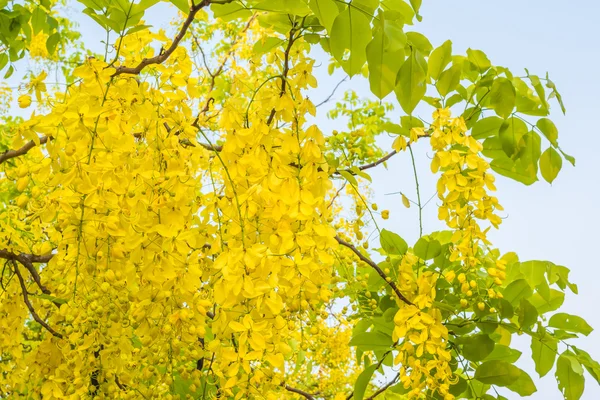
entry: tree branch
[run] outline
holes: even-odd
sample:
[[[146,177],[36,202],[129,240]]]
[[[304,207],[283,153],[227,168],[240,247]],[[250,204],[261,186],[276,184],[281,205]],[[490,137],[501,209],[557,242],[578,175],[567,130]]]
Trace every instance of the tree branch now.
[[[309,400],[315,400],[314,396],[302,390],[291,387],[289,385],[285,385],[285,389],[290,392],[298,394],[304,397]]]
[[[167,60],[170,56],[177,48],[179,44],[184,37],[196,14],[203,8],[207,6],[211,3],[211,0],[203,0],[196,5],[192,5],[190,11],[179,32],[175,37],[171,45],[165,51],[154,57],[150,58],[144,58],[137,66],[133,67],[121,66],[117,67],[113,77],[122,74],[131,74],[136,75],[140,73],[146,66],[154,64],[160,64]],[[234,0],[224,0],[226,1],[213,2],[217,4],[224,4],[232,2]]]
[[[30,150],[37,145],[33,140],[31,140],[20,148],[16,150],[8,150],[1,154],[0,155],[0,164],[7,160],[26,154]],[[40,144],[44,144],[48,141],[49,137],[48,136],[44,136],[39,139]]]
[[[400,376],[400,375],[398,372],[395,377],[388,383],[384,386],[379,389],[371,396],[365,399],[368,400],[372,400],[379,395],[385,391],[394,384],[395,384]]]
[[[281,83],[282,87],[280,93],[280,98],[285,94],[286,90],[287,75],[289,71],[289,57],[294,41],[294,35],[296,31],[294,26],[290,31],[289,35],[288,44],[285,50],[284,55],[283,71],[281,75]],[[275,116],[276,111],[274,107],[271,111],[266,123],[270,126]]]
[[[360,166],[358,166],[358,170],[362,171],[375,167],[387,161],[399,152],[395,150],[392,151],[380,159],[374,162]],[[354,175],[356,174],[351,170],[353,169],[344,169],[346,170],[339,170],[334,172],[333,174],[340,175],[341,171],[347,172]],[[420,138],[430,137],[430,133],[419,137]],[[411,145],[411,143],[409,143],[410,144],[406,144],[408,149]]]
[[[33,319],[37,322],[51,334],[56,337],[62,339],[63,335],[57,332],[52,328],[42,319],[39,316],[35,310],[29,299],[26,285],[23,277],[20,272],[17,264],[13,260],[14,271],[18,278],[20,285],[24,301]]]
[[[334,237],[338,242],[340,244],[348,248],[354,252],[358,256],[360,260],[366,263],[374,269],[387,283],[392,289],[400,300],[409,305],[414,305],[411,301],[406,298],[400,291],[394,282],[390,280],[389,282],[387,279],[388,277],[385,273],[374,261],[367,257],[363,254],[353,245],[345,241],[338,236]]]
[[[17,261],[23,265],[30,273],[32,277],[38,286],[44,294],[48,294],[51,292],[41,283],[41,279],[38,272],[33,263],[48,263],[53,256],[53,254],[43,255],[39,255],[27,254],[23,253],[17,254],[11,252],[5,249],[0,249],[0,258],[12,261]]]

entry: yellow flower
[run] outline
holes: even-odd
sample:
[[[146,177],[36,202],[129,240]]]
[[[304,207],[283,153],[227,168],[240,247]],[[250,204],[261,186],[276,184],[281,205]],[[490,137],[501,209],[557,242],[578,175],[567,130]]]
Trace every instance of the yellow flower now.
[[[26,108],[30,106],[32,102],[32,99],[30,95],[24,94],[26,95],[23,95],[19,96],[18,101],[20,109],[21,108]]]
[[[387,220],[389,217],[389,210],[383,210],[381,213],[382,218],[385,220]]]

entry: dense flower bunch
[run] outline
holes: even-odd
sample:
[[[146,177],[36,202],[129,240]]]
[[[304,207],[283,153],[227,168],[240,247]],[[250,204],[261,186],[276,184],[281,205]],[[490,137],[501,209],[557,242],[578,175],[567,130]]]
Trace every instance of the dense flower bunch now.
[[[515,353],[509,346],[512,332],[531,336],[537,372],[543,375],[553,367],[557,345],[577,333],[588,334],[592,330],[580,317],[557,313],[547,322],[543,315],[560,307],[567,287],[576,292],[565,267],[546,262],[519,262],[518,257],[492,249],[486,233],[501,223],[492,172],[537,180],[540,135],[533,131],[500,144],[500,130],[515,123],[513,109],[547,116],[547,101],[537,77],[528,76],[536,92],[505,69],[493,66],[482,52],[469,50],[467,57],[452,55],[449,41],[434,50],[425,37],[402,28],[418,16],[419,2],[359,2],[224,0],[173,3],[186,14],[174,21],[178,34],[150,30],[142,18],[155,1],[128,2],[99,0],[85,3],[85,13],[118,38],[100,55],[81,56],[70,23],[50,12],[48,0],[21,12],[33,67],[17,90],[0,88],[0,112],[13,100],[29,118],[0,117],[0,398],[29,399],[323,399],[374,398],[384,393],[401,398],[480,398],[499,385],[525,396],[536,391],[530,377],[514,365]],[[417,199],[402,188],[398,203],[419,212],[419,237],[414,246],[382,226],[395,214],[374,204],[370,170],[407,151],[412,159]],[[351,90],[326,113],[337,125],[328,133],[316,112],[335,95],[317,103],[310,90],[317,87],[312,47],[319,43],[334,56],[329,70],[368,76],[373,93],[381,99],[394,91],[405,114],[396,122],[389,117],[393,104],[361,98]],[[429,202],[422,202],[413,150],[419,142],[428,142],[434,153],[430,168],[437,176],[438,216],[448,229],[424,235],[422,213]],[[586,353],[569,344],[556,365],[560,388],[567,376],[575,389],[583,366],[599,377],[600,366]],[[558,145],[549,119],[536,124],[554,147],[539,168],[550,182],[554,177]],[[421,99],[435,108],[431,124],[412,114]],[[454,117],[445,106],[464,101],[476,107]],[[378,144],[383,132],[398,134],[389,153]],[[387,376],[392,369],[397,375],[389,382],[376,386],[374,374]],[[483,110],[494,109],[498,116],[477,120]],[[434,84],[441,97],[424,96]],[[61,64],[64,77],[49,69]],[[13,46],[10,63],[20,57]]]

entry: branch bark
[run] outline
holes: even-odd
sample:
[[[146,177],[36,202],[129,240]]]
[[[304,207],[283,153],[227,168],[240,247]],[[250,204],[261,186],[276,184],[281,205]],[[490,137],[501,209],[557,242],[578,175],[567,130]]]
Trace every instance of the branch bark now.
[[[59,333],[49,326],[37,313],[34,308],[29,299],[26,285],[23,277],[19,270],[17,263],[13,261],[14,271],[18,278],[20,285],[24,301],[33,319],[37,322],[51,334],[56,337],[62,339],[63,335]]]
[[[354,252],[358,256],[360,260],[366,263],[374,269],[387,283],[392,289],[400,300],[409,305],[415,305],[403,295],[393,281],[387,281],[388,276],[385,273],[374,261],[367,257],[363,254],[353,245],[345,241],[338,236],[334,237],[338,242],[340,244],[348,248]]]
[[[33,140],[27,143],[20,148],[16,150],[8,150],[1,154],[0,155],[0,164],[9,159],[15,158],[22,155],[26,154],[30,150],[37,145]],[[49,137],[44,135],[43,137],[39,138],[40,144],[44,144],[48,141]]]
[[[315,400],[314,396],[302,390],[291,387],[289,385],[285,385],[285,389],[290,392],[298,394],[304,397],[309,400]]]
[[[0,249],[0,258],[12,261],[17,261],[23,265],[30,273],[32,277],[40,289],[44,294],[48,294],[51,292],[41,283],[41,279],[38,272],[33,263],[48,263],[53,256],[53,254],[43,255],[37,255],[21,253],[20,254],[16,254],[5,249]]]
[[[144,58],[137,66],[133,67],[121,66],[117,67],[113,77],[122,74],[129,74],[136,75],[140,73],[146,66],[154,64],[160,64],[167,60],[170,56],[177,48],[179,44],[184,37],[196,14],[203,8],[212,3],[219,4],[224,4],[232,2],[234,0],[217,1],[203,0],[196,5],[192,5],[190,11],[179,32],[175,37],[171,45],[165,51],[154,57],[150,58]]]

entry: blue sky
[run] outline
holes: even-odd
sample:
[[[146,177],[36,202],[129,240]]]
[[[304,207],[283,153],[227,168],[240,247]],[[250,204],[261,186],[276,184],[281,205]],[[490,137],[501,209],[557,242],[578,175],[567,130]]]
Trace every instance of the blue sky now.
[[[563,117],[558,106],[554,106],[552,118],[558,127],[561,147],[578,160],[576,168],[563,162],[563,170],[552,186],[542,181],[528,187],[501,177],[498,181],[498,198],[505,208],[505,219],[500,230],[491,233],[492,242],[503,252],[516,251],[523,260],[535,259],[552,261],[571,268],[571,280],[579,285],[579,296],[567,295],[563,311],[583,316],[597,331],[576,343],[600,359],[600,313],[594,309],[600,302],[600,267],[593,251],[600,246],[597,230],[600,226],[598,177],[600,140],[596,118],[600,113],[600,106],[593,100],[600,92],[598,73],[600,69],[600,2],[591,0],[564,1],[556,0],[424,0],[422,8],[423,22],[416,25],[413,30],[425,33],[436,47],[448,39],[452,40],[454,53],[464,53],[468,47],[485,51],[494,64],[506,66],[519,75],[524,67],[541,76],[548,72],[563,96],[568,112]],[[416,208],[403,209],[399,196],[385,194],[400,191],[414,195],[414,182],[408,154],[402,154],[389,161],[388,170],[373,172],[375,200],[381,207],[393,210],[391,217],[383,226],[399,233],[413,244],[418,236],[418,220]],[[415,147],[422,194],[425,199],[435,192],[435,178],[430,174],[426,144]],[[87,16],[74,16],[80,23],[85,43],[98,50],[103,33]],[[537,383],[538,391],[531,399],[562,399],[551,373]],[[327,60],[322,58],[323,66],[317,74],[323,86],[314,93],[316,102],[329,94],[337,80],[326,77]],[[424,232],[441,229],[433,201],[424,211]],[[358,77],[340,87],[335,98],[341,98],[344,90],[351,87],[362,96],[369,96],[368,85]],[[518,364],[532,372],[534,366],[528,359],[529,340],[525,337],[514,340],[524,353]],[[147,19],[156,26],[168,26],[164,5],[159,5],[157,10],[152,9]],[[586,400],[600,399],[600,389],[592,378],[587,375],[585,392],[582,398]],[[332,122],[320,120],[322,129],[336,128]],[[514,393],[503,393],[511,399],[516,397]],[[395,102],[392,96],[385,100]]]

